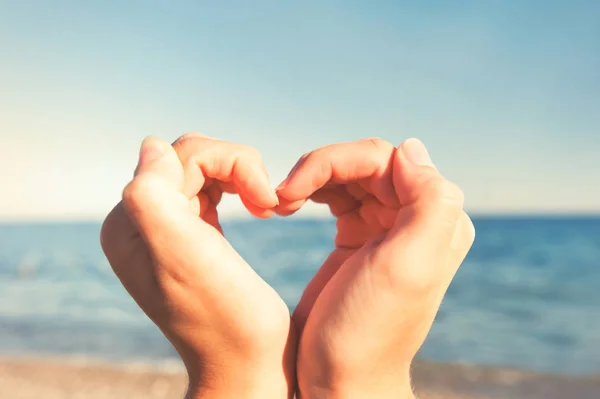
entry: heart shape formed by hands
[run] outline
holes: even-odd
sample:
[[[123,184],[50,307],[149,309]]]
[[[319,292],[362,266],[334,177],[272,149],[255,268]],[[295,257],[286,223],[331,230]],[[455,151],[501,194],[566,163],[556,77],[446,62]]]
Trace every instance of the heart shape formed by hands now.
[[[244,145],[217,140],[198,133],[189,133],[178,139],[173,145],[186,172],[185,194],[194,199],[193,208],[195,213],[222,234],[222,229],[219,223],[217,208],[223,193],[237,194],[250,213],[259,218],[267,218],[276,213],[281,216],[292,215],[308,201],[326,204],[337,221],[337,230],[334,250],[307,288],[305,294],[295,310],[294,319],[297,328],[301,331],[314,302],[325,285],[346,259],[371,240],[380,239],[393,227],[400,205],[392,177],[394,165],[393,159],[396,149],[391,143],[378,138],[369,138],[355,142],[339,143],[320,148],[301,157],[283,182],[273,192],[260,155],[255,149]],[[201,191],[195,193],[195,185],[189,181],[203,180]],[[423,146],[416,140],[413,145]]]
[[[297,353],[299,390],[331,390],[338,385],[369,396],[391,387],[397,379],[408,374],[411,361],[426,336],[447,287],[474,240],[473,225],[463,210],[463,192],[439,174],[421,142],[407,139],[399,148],[378,138],[325,146],[301,157],[284,182],[275,190],[271,187],[260,154],[252,148],[192,133],[183,136],[171,145],[150,137],[143,143],[134,179],[124,190],[123,199],[105,220],[101,240],[109,262],[127,290],[179,351],[190,375],[190,393],[201,387],[204,395],[219,392],[220,397],[239,397],[253,391],[256,397],[292,397],[295,391]],[[308,285],[291,318],[281,297],[243,260],[224,238],[216,210],[223,193],[238,194],[246,208],[258,218],[293,215],[307,200],[328,205],[337,222],[335,248]],[[219,378],[206,390],[207,378],[216,374]],[[239,380],[234,386],[226,383],[227,376]],[[376,387],[359,381],[377,381]],[[260,376],[271,375],[268,385]]]

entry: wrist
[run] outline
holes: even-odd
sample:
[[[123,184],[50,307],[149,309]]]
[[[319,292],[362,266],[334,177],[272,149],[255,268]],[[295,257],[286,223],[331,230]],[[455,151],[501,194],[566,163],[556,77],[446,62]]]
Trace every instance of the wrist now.
[[[414,393],[409,373],[395,373],[391,374],[381,373],[377,373],[378,375],[371,378],[365,375],[356,375],[352,377],[329,379],[318,378],[318,380],[306,381],[300,374],[298,381],[299,399],[413,399],[417,399]]]
[[[225,370],[206,370],[201,376],[189,374],[188,390],[185,399],[278,399],[293,398],[296,390],[295,369],[283,368],[280,363],[280,368],[273,370],[260,370],[258,366],[249,365],[245,367]]]
[[[330,388],[316,387],[306,387],[299,389],[298,399],[303,399],[418,399],[415,395],[410,385],[404,386],[397,386],[384,389],[380,387],[373,389],[367,389],[349,385],[345,387]]]
[[[201,354],[196,351],[179,351],[180,355],[185,364],[189,380],[188,389],[185,399],[228,399],[232,398],[247,399],[293,399],[296,392],[296,343],[295,330],[291,329],[285,348],[281,349],[277,346],[273,348],[264,348],[239,356],[239,353],[227,353],[222,351],[218,356],[214,353],[209,354],[205,353]]]
[[[267,377],[260,383],[257,382],[250,384],[238,381],[233,381],[229,384],[217,386],[209,386],[193,383],[189,384],[187,393],[184,399],[280,399],[286,398],[291,399],[294,397],[295,389],[287,384],[276,381]]]

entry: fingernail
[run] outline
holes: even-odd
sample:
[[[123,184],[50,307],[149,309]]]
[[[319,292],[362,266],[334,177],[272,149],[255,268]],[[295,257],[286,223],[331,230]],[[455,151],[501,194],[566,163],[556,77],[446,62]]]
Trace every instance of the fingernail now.
[[[289,177],[283,181],[276,187],[275,191],[280,191],[284,189],[288,183],[289,179]]]
[[[261,187],[261,191],[267,189],[269,198],[271,204],[278,204],[278,197],[275,191],[272,186],[267,172],[264,166],[254,165],[252,173],[258,179],[257,184]]]
[[[268,186],[270,199],[275,206],[279,205],[279,198],[275,190],[275,188],[274,190],[268,181],[266,186],[267,188]]]
[[[423,143],[419,140],[414,138],[410,138],[405,141],[401,146],[402,153],[408,161],[415,165],[422,166],[434,166],[430,156],[426,148]]]
[[[279,204],[279,198],[275,191],[272,191],[272,195],[275,203],[275,206],[278,206]]]
[[[301,158],[293,167],[289,172],[285,179],[282,181],[276,189],[276,191],[280,191],[285,189],[292,177],[299,168],[303,165],[305,158]]]
[[[158,139],[152,137],[148,137],[142,142],[139,154],[139,165],[146,164],[154,161],[158,159],[165,153],[167,149],[167,145]]]

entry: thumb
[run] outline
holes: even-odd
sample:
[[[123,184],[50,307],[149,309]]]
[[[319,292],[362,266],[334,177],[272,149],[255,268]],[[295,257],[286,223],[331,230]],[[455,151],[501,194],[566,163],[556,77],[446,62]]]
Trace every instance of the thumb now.
[[[184,181],[184,172],[183,167],[173,147],[165,141],[154,137],[148,137],[143,142],[140,149],[139,159],[134,178],[124,189],[122,202],[124,207],[141,235],[150,246],[161,245],[182,234],[186,230],[191,228],[192,220],[191,216],[189,198],[183,193]]]
[[[426,182],[431,179],[440,175],[434,165],[427,149],[420,140],[413,138],[409,138],[398,147],[394,155],[393,164],[393,182],[395,190],[401,205],[406,206],[411,204],[418,200]]]
[[[391,267],[400,269],[396,271],[416,279],[427,281],[438,278],[439,266],[443,264],[442,260],[450,253],[452,240],[462,213],[464,198],[462,191],[455,185],[441,176],[433,164],[425,146],[417,139],[408,139],[396,150],[393,161],[393,182],[401,207],[392,228],[380,245],[377,252],[384,258],[391,260]]]
[[[138,164],[134,173],[134,177],[145,174],[152,179],[162,179],[164,184],[170,186],[177,191],[181,191],[184,183],[184,175],[183,168],[175,150],[169,143],[159,138],[148,136],[142,143],[140,148]]]
[[[447,234],[447,240],[451,239],[458,220],[462,213],[464,202],[464,194],[460,188],[442,176],[434,165],[426,148],[421,141],[414,139],[407,139],[395,152],[393,163],[393,184],[402,207],[395,225],[404,225],[403,220],[407,222],[407,214],[412,214],[414,222],[432,224],[427,227],[440,231],[444,230]]]

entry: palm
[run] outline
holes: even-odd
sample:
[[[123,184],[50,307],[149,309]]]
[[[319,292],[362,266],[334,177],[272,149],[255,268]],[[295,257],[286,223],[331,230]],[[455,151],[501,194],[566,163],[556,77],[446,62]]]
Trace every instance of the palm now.
[[[240,297],[248,306],[247,311],[243,312],[245,317],[237,317],[234,324],[240,329],[252,334],[249,338],[256,340],[258,336],[266,334],[262,320],[269,326],[282,326],[278,331],[282,333],[286,332],[285,326],[289,325],[289,312],[286,304],[276,291],[269,285],[246,263],[225,238],[218,218],[218,207],[224,193],[239,195],[250,211],[260,217],[270,216],[271,211],[259,208],[244,198],[244,193],[232,180],[232,175],[220,179],[205,177],[201,190],[195,196],[193,192],[185,194],[192,197],[189,201],[190,217],[196,219],[199,224],[206,224],[212,227],[211,231],[198,236],[194,240],[198,242],[203,241],[213,241],[221,244],[206,250],[215,252],[218,248],[222,248],[221,253],[217,254],[215,258],[224,263],[237,264],[239,278],[229,280],[228,293],[225,297],[237,299],[228,303],[228,307],[240,307],[236,304]],[[224,296],[220,289],[215,295],[215,303]],[[205,279],[201,274],[193,277],[199,280]],[[224,313],[235,312],[235,309],[226,309]],[[219,238],[210,239],[213,234],[220,236]]]
[[[248,177],[244,176],[247,170],[235,171],[226,162],[244,166],[245,160],[236,162],[235,158],[215,151],[203,156],[202,151],[215,146],[228,147],[218,142],[194,137],[175,143],[172,163],[162,169],[169,174],[169,188],[164,179],[152,183],[152,192],[148,191],[149,183],[141,179],[134,180],[124,192],[124,199],[107,218],[103,230],[103,243],[112,266],[125,287],[140,306],[167,335],[182,354],[197,346],[198,351],[214,350],[231,344],[242,345],[248,352],[279,351],[280,357],[285,347],[286,358],[292,359],[291,351],[287,349],[290,331],[290,318],[288,308],[281,298],[240,256],[224,238],[218,218],[217,207],[224,192],[239,194],[253,214],[262,217],[272,214],[270,202],[262,187],[245,187],[246,182],[256,182],[257,178],[251,175],[256,168],[250,164]],[[202,345],[203,337],[219,337],[225,341],[211,349]]]
[[[281,320],[282,325],[288,324],[289,314],[282,298],[263,280],[250,267],[224,239],[218,218],[217,207],[224,192],[236,192],[232,185],[207,178],[206,183],[200,192],[189,200],[183,195],[177,193],[172,206],[180,208],[181,212],[188,221],[188,240],[197,244],[191,245],[184,256],[187,262],[178,262],[177,268],[178,280],[184,280],[191,286],[197,286],[198,290],[189,294],[198,298],[177,298],[182,303],[174,307],[170,281],[158,291],[171,297],[167,300],[162,295],[156,295],[155,285],[160,279],[152,265],[160,262],[160,258],[150,250],[145,242],[127,216],[122,203],[118,205],[108,218],[112,233],[105,233],[114,240],[113,248],[121,248],[119,257],[121,261],[113,266],[127,289],[144,310],[159,326],[167,320],[160,320],[157,314],[163,319],[177,309],[177,317],[185,316],[187,320],[186,324],[193,324],[195,319],[202,319],[207,296],[213,296],[218,299],[223,297],[222,293],[213,291],[211,287],[203,287],[206,271],[201,265],[205,260],[202,242],[212,244],[210,249],[219,260],[236,268],[238,273],[247,277],[230,281],[227,298],[238,295],[247,297],[246,303],[253,303],[252,309],[269,309],[273,310],[263,313]],[[254,324],[250,315],[245,325],[238,325],[238,329],[247,329]],[[226,301],[225,307],[233,304]],[[215,300],[215,305],[223,301]],[[186,310],[185,314],[181,313],[182,308]],[[211,228],[205,229],[206,224]]]
[[[428,332],[450,277],[466,252],[464,244],[473,241],[459,239],[455,245],[457,219],[462,211],[461,191],[442,178],[431,164],[426,151],[418,142],[412,141],[398,149],[380,140],[364,140],[325,147],[303,157],[279,189],[280,198],[285,199],[277,212],[286,215],[297,210],[307,200],[327,204],[337,221],[335,248],[309,284],[294,314],[294,319],[302,334],[298,351],[298,372],[300,391],[314,395],[342,397],[385,397],[384,392],[394,392],[394,397],[409,396],[410,384],[398,386],[398,381],[406,381],[412,359]],[[439,270],[447,265],[449,274],[440,277]],[[463,223],[469,237],[469,223]]]
[[[364,182],[353,182],[348,184],[330,184],[316,191],[310,198],[314,202],[326,204],[336,218],[336,235],[334,241],[335,247],[309,284],[294,313],[295,325],[302,329],[310,312],[317,298],[335,273],[358,251],[370,242],[383,239],[392,226],[398,212],[398,206],[383,205],[369,190]]]
[[[302,157],[284,184],[279,188],[280,202],[278,213],[285,215],[295,212],[307,200],[328,205],[336,220],[335,248],[308,285],[294,313],[293,317],[296,325],[301,332],[317,298],[330,280],[350,258],[371,242],[384,238],[393,225],[400,206],[392,181],[391,161],[395,148],[390,144],[378,139],[370,139],[357,142],[324,147]]]
[[[259,310],[262,316],[266,315],[280,320],[282,324],[287,324],[289,320],[289,314],[286,304],[279,294],[252,270],[235,250],[227,244],[227,252],[222,260],[226,261],[228,257],[234,261],[240,263],[249,273],[251,278],[240,279],[236,282],[244,288],[244,292],[248,296],[247,300],[251,302],[258,300],[253,310]],[[190,208],[195,215],[199,216],[202,221],[215,229],[220,235],[224,237],[223,231],[218,218],[218,206],[224,193],[240,195],[238,188],[231,182],[207,178],[200,192],[190,200]],[[268,216],[270,211],[260,210],[247,201],[243,200],[247,207],[258,216]],[[199,241],[207,237],[198,237]]]

